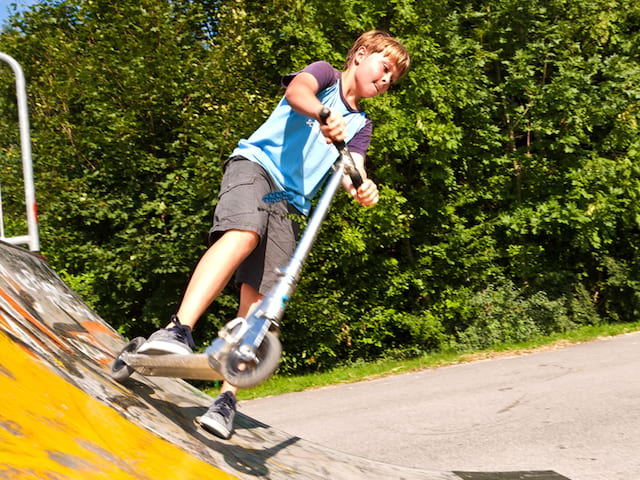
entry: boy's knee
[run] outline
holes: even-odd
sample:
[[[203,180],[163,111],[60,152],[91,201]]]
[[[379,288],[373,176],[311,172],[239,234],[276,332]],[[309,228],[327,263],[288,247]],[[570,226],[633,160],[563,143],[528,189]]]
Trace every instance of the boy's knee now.
[[[238,248],[245,248],[253,250],[259,243],[260,237],[257,233],[253,231],[243,230],[228,230],[222,236],[227,240],[233,242],[237,245]]]

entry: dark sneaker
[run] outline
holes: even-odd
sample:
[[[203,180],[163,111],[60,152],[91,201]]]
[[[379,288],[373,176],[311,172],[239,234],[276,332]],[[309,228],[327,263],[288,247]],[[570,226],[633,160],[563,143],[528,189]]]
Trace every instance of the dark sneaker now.
[[[136,353],[142,353],[150,355],[173,354],[192,354],[195,346],[192,336],[190,327],[181,324],[177,316],[173,315],[171,319],[175,326],[159,330],[152,334],[144,344],[138,349]]]
[[[207,431],[221,438],[226,439],[230,438],[232,433],[237,401],[231,392],[226,392],[219,395],[205,414],[197,419],[201,426]]]

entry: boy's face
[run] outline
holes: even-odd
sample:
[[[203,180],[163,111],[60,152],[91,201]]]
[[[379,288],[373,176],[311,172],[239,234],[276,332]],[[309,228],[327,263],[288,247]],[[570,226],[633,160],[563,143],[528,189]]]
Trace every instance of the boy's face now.
[[[397,68],[395,62],[389,57],[382,52],[377,52],[369,54],[364,46],[356,54],[354,60],[356,68],[355,73],[356,84],[360,98],[370,98],[386,92],[392,84],[397,80],[398,76]]]

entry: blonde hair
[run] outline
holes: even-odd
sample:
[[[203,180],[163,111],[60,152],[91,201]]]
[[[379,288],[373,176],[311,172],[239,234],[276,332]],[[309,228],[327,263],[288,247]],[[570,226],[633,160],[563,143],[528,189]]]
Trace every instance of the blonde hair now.
[[[398,78],[402,77],[409,69],[410,61],[409,53],[405,47],[389,33],[381,30],[372,30],[362,34],[354,43],[348,52],[344,67],[346,70],[351,64],[357,51],[364,46],[367,50],[368,54],[377,53],[383,53],[393,60],[398,71]]]

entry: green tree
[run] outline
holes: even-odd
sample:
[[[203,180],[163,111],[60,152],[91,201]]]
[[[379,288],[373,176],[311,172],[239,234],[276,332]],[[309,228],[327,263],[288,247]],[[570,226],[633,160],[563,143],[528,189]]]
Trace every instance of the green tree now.
[[[0,48],[21,61],[28,79],[43,252],[54,267],[105,319],[128,335],[146,334],[173,313],[193,266],[206,247],[206,234],[216,199],[223,161],[238,140],[258,127],[281,96],[280,76],[321,58],[341,68],[347,48],[362,31],[374,28],[388,29],[405,43],[412,54],[412,69],[391,93],[364,103],[375,125],[367,169],[382,191],[380,205],[361,210],[343,194],[337,196],[283,322],[284,371],[326,368],[336,363],[433,350],[446,345],[481,346],[569,328],[576,324],[635,319],[640,309],[638,122],[640,91],[639,41],[640,7],[630,0],[371,1],[139,0],[46,0],[25,14],[14,17],[0,35]],[[204,344],[236,310],[236,293],[232,285],[211,308],[195,336]],[[15,105],[0,97],[0,134],[14,139]],[[14,140],[1,146],[3,184],[16,168]]]

